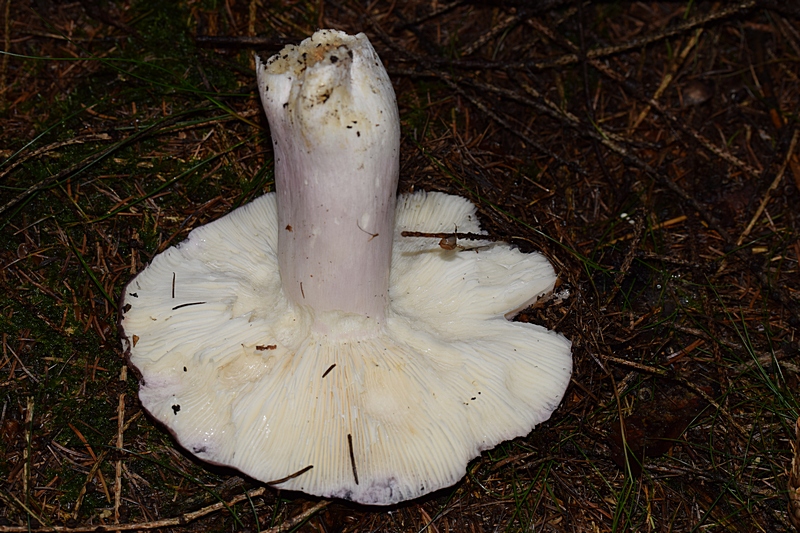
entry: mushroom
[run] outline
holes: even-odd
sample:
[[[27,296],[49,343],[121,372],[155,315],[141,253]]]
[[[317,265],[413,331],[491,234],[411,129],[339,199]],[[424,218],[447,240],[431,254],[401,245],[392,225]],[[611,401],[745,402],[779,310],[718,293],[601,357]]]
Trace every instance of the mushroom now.
[[[430,191],[395,196],[399,170],[399,118],[389,77],[365,35],[322,30],[257,66],[258,82],[274,145],[277,193],[267,194],[215,221],[192,231],[186,241],[161,253],[126,286],[121,302],[122,343],[130,362],[141,375],[139,396],[145,409],[171,432],[179,444],[204,461],[230,467],[280,488],[382,506],[417,497],[460,481],[470,460],[500,442],[526,434],[550,417],[565,392],[571,373],[570,341],[543,327],[506,319],[555,287],[556,275],[545,257],[480,237],[470,248],[439,246],[436,238],[402,236],[405,231],[425,234],[458,231],[483,235],[473,203],[459,197]]]

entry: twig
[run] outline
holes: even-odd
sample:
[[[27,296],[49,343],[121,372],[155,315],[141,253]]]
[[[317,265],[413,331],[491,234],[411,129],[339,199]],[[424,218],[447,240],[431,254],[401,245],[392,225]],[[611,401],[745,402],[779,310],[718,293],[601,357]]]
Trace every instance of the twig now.
[[[740,344],[717,337],[712,336],[708,333],[702,330],[678,324],[673,324],[671,328],[686,334],[694,336],[723,346],[733,351],[744,350],[744,347]]]
[[[690,51],[696,46],[703,31],[701,27],[693,35],[678,57],[672,64],[669,70],[664,76],[658,88],[651,99],[657,100],[661,97],[674,79],[678,71],[688,56]],[[631,127],[631,131],[636,130],[641,123],[650,111],[651,107],[648,103],[640,113]]]
[[[119,524],[119,510],[121,502],[122,486],[122,460],[121,457],[116,460],[115,469],[114,500],[114,520],[115,524]],[[125,400],[125,393],[121,392],[119,396],[118,409],[118,430],[116,443],[117,449],[122,449],[124,444],[124,436]],[[122,365],[119,380],[124,392],[124,387],[127,380],[127,365]]]
[[[612,288],[606,298],[606,306],[611,303],[621,289],[623,279],[629,274],[629,270],[641,241],[645,227],[645,213],[640,212],[636,218],[634,233],[630,236],[633,240],[618,271],[615,276]]]
[[[60,181],[90,167],[104,159],[112,153],[140,139],[156,132],[176,122],[190,114],[197,113],[198,109],[183,113],[177,113],[131,135],[110,147],[104,150],[94,153],[69,167],[38,182],[0,207],[0,215],[15,205],[37,192],[43,190]]]
[[[791,469],[787,486],[789,499],[788,510],[788,516],[790,521],[797,531],[800,533],[800,417],[795,424],[796,437],[794,442],[792,443],[793,453]]]
[[[105,449],[97,457],[90,470],[87,475],[86,480],[79,493],[74,506],[73,518],[77,519],[79,511],[86,493],[87,487],[104,461],[111,449]],[[123,426],[122,429],[123,433],[130,425],[132,423],[141,416],[141,411],[132,416]]]
[[[589,63],[600,72],[624,87],[634,96],[653,108],[662,116],[670,121],[674,126],[699,142],[706,150],[755,177],[760,174],[757,170],[711,142],[704,136],[689,126],[682,120],[672,114],[659,102],[642,94],[639,89],[622,75],[603,62],[593,59],[588,59]],[[537,21],[531,21],[536,29],[566,47],[577,52],[576,46],[570,41],[555,34],[545,25]],[[747,6],[752,7],[754,0],[738,5],[743,8]],[[721,11],[729,11],[729,9]]]
[[[186,525],[191,522],[215,512],[252,498],[260,496],[266,491],[267,487],[261,487],[237,496],[226,502],[218,502],[196,511],[182,514],[176,517],[147,522],[126,524],[80,526],[76,527],[56,526],[33,528],[26,526],[0,526],[0,533],[96,533],[122,531],[138,531]],[[331,504],[331,500],[323,500],[303,512],[268,530],[261,530],[265,533],[280,533],[292,529]]]
[[[357,485],[359,484],[358,477],[357,468],[354,453],[352,439],[352,435],[348,433],[347,437],[348,443],[350,460],[355,483]]]
[[[666,228],[674,225],[679,224],[687,220],[687,218],[684,214],[666,221],[656,224],[649,228],[650,231],[654,231]],[[605,244],[605,246],[613,245],[619,242],[632,239],[636,237],[636,233],[630,233],[620,237],[612,240]]]
[[[11,35],[10,34],[10,14],[11,0],[6,0],[4,4],[4,41],[3,52],[10,52]],[[7,71],[9,56],[7,53],[3,55],[2,64],[0,67],[0,104],[4,105],[6,98],[5,94],[7,90]]]
[[[742,426],[734,419],[732,415],[704,390],[694,383],[681,376],[669,371],[659,368],[612,356],[601,355],[602,358],[610,362],[638,370],[639,371],[659,376],[668,377],[677,381],[694,392],[699,395],[719,412],[727,420],[728,424],[738,431],[743,437],[748,438],[748,434]]]
[[[756,0],[746,0],[714,12],[692,18],[681,23],[670,26],[664,30],[633,39],[623,44],[593,49],[586,52],[586,59],[599,59],[637,49],[719,20],[738,15],[757,6]],[[515,61],[455,60],[447,58],[428,58],[433,64],[462,69],[508,70],[523,70],[527,69],[546,70],[568,66],[579,62],[581,58],[578,51],[550,59],[542,59]],[[532,27],[536,24],[532,19],[528,19],[524,22]],[[535,11],[541,11],[538,4]],[[412,24],[406,22],[403,27]]]
[[[403,231],[400,236],[407,237],[438,238],[439,239],[449,239],[453,238],[467,240],[477,240],[496,241],[501,240],[500,238],[487,235],[472,233],[460,233],[456,232],[450,233],[442,232],[444,233],[431,233],[411,231]]]
[[[89,142],[108,141],[113,139],[108,133],[100,133],[98,134],[92,134],[82,135],[63,141],[52,143],[31,151],[16,160],[0,173],[0,180],[4,178],[16,168],[27,161],[38,157],[44,154],[64,147]]]
[[[43,523],[43,519],[38,515],[24,503],[19,500],[14,494],[8,493],[0,492],[0,500],[4,501],[8,506],[15,505],[27,512],[29,516],[40,523]],[[24,526],[21,528],[17,528],[21,531],[33,531],[28,526]]]
[[[494,25],[485,33],[464,47],[460,52],[460,57],[465,57],[469,56],[482,47],[493,38],[511,29],[522,21],[522,16],[519,14],[515,14],[507,17],[505,19]]]
[[[304,522],[317,513],[325,508],[332,503],[330,500],[322,500],[312,507],[290,519],[279,525],[264,531],[264,533],[281,533],[292,529]]]
[[[736,241],[736,245],[740,246],[744,240],[750,233],[752,229],[764,211],[770,199],[771,194],[778,186],[793,155],[797,144],[798,136],[800,130],[795,129],[785,158],[775,178],[765,193],[761,202],[754,215],[745,229]]]
[[[529,145],[534,147],[538,151],[549,156],[560,164],[583,176],[589,176],[589,172],[574,162],[564,159],[525,133],[514,127],[509,120],[492,110],[481,100],[467,93],[449,74],[437,70],[432,67],[433,62],[432,58],[421,56],[399,46],[392,39],[379,24],[366,14],[362,13],[368,23],[384,43],[399,53],[409,58],[417,64],[425,66],[426,70],[446,83],[449,87],[468,100],[485,114]],[[340,7],[353,11],[350,7],[340,6]],[[339,6],[338,2],[331,2],[335,5]]]
[[[396,29],[403,29],[420,24],[447,12],[465,3],[465,0],[454,0],[456,1],[441,5],[427,14],[421,16],[413,20],[397,25]]]
[[[22,458],[23,464],[23,483],[22,492],[26,506],[29,502],[30,482],[32,456],[33,424],[34,402],[33,395],[27,398],[25,418],[25,447]]]
[[[85,437],[73,424],[68,422],[67,424],[70,429],[75,433],[79,440],[83,443],[86,450],[90,456],[94,461],[97,461],[97,457],[88,441]]]
[[[204,46],[212,48],[227,48],[254,47],[272,49],[278,49],[288,44],[294,43],[297,41],[278,37],[239,36],[208,36],[200,35],[195,38],[195,43],[199,46]]]
[[[450,76],[442,72],[431,70],[431,72],[441,79],[454,90],[469,101],[485,114],[498,123],[511,133],[519,138],[532,147],[556,161],[561,165],[583,176],[589,176],[589,172],[576,163],[565,159],[540,143],[533,138],[512,125],[509,120],[492,110],[480,100],[464,91],[463,88],[453,81]]]
[[[26,374],[30,377],[33,382],[39,383],[39,379],[38,379],[29,371],[20,358],[16,353],[11,346],[7,346],[5,333],[3,339],[4,341],[4,349],[7,348],[11,353],[17,361],[24,372]]]
[[[287,481],[298,477],[313,468],[313,465],[309,465],[281,479],[267,482],[265,483],[272,486],[281,484]]]

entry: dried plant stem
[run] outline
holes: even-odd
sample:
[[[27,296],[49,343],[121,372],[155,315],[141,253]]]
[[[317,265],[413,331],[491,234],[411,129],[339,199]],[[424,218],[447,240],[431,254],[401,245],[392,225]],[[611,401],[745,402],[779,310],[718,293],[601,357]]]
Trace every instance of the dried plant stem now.
[[[746,0],[710,13],[692,18],[661,31],[650,34],[637,39],[633,39],[621,45],[606,47],[587,51],[586,55],[587,59],[594,59],[614,55],[651,44],[699,27],[714,21],[720,20],[735,15],[752,8],[756,5],[756,0]],[[578,62],[581,58],[576,54],[570,54],[562,56],[559,66]]]
[[[700,396],[726,418],[730,426],[737,430],[742,436],[747,437],[748,433],[736,420],[731,414],[703,389],[694,383],[684,378],[669,371],[659,368],[612,356],[601,355],[601,357],[609,362],[635,369],[639,371],[664,377],[669,377],[679,382]]]
[[[15,506],[24,511],[31,517],[40,523],[44,522],[43,521],[40,516],[35,513],[29,506],[19,500],[15,495],[10,493],[0,492],[0,501],[3,501],[9,508]],[[27,526],[23,526],[16,529],[20,531],[33,531]]]
[[[256,0],[250,0],[248,12],[248,31],[247,36],[252,37],[256,35],[255,26],[258,8],[260,3]]]
[[[10,14],[11,0],[6,0],[4,6],[4,43],[3,50],[6,54],[3,55],[2,64],[0,67],[0,107],[6,102],[7,83],[7,72],[9,55],[7,54],[10,50],[10,43],[11,39],[10,32]]]
[[[439,71],[431,70],[432,73],[441,79],[452,89],[469,101],[485,114],[501,125],[508,131],[519,138],[524,142],[533,147],[538,151],[545,154],[556,161],[561,165],[583,176],[589,176],[588,171],[579,165],[569,160],[563,158],[537,141],[532,137],[514,126],[510,121],[500,114],[495,112],[481,100],[464,91],[462,87],[452,80],[451,76]]]
[[[23,488],[22,492],[25,498],[26,506],[28,502],[30,487],[31,463],[31,453],[33,426],[34,398],[30,395],[27,399],[25,419],[25,427],[26,445],[23,452]]]
[[[405,28],[418,25],[428,20],[438,17],[443,14],[454,9],[459,6],[465,3],[465,0],[455,0],[455,1],[436,6],[428,13],[417,18],[399,25],[397,26]]]
[[[324,500],[319,502],[310,508],[279,525],[264,531],[264,533],[278,533],[290,530],[301,524],[320,511],[326,508],[332,502],[328,500]]]
[[[607,306],[616,296],[621,289],[623,279],[629,274],[629,270],[642,239],[645,227],[646,214],[640,211],[635,217],[635,224],[634,231],[630,236],[632,243],[628,249],[622,264],[615,276],[613,286],[606,299]],[[624,436],[624,427],[623,429],[623,438]]]
[[[0,173],[0,179],[3,179],[15,169],[27,161],[38,158],[42,155],[58,149],[77,144],[82,144],[88,142],[109,141],[113,139],[109,134],[105,133],[80,135],[67,140],[49,144],[28,152],[12,163]]]
[[[494,26],[488,31],[471,43],[462,48],[460,55],[462,57],[466,57],[471,55],[482,47],[491,40],[521,22],[522,18],[520,15],[516,14],[507,17]]]
[[[785,158],[773,181],[765,193],[761,202],[754,215],[745,229],[736,241],[737,246],[741,245],[744,240],[750,233],[756,223],[763,213],[770,199],[771,194],[778,186],[784,175],[785,171],[793,156],[797,143],[800,130],[795,129]]]
[[[792,466],[790,471],[787,489],[789,499],[788,510],[788,516],[790,521],[797,531],[800,533],[800,418],[797,419],[796,426],[796,439],[792,446],[793,450]]]
[[[121,485],[122,473],[122,459],[120,458],[116,461],[115,468],[114,501],[114,520],[115,524],[119,524],[119,510],[121,502],[122,484]],[[119,394],[118,413],[118,429],[116,445],[118,449],[123,449],[124,439],[125,399],[125,392]],[[121,370],[119,379],[120,383],[124,388],[127,378],[127,366],[123,365]]]
[[[655,224],[648,228],[650,231],[654,231],[667,228],[684,222],[688,219],[684,214],[666,221]],[[613,245],[619,242],[630,240],[638,235],[635,233],[630,233],[614,239],[605,244],[604,246],[608,246]]]
[[[670,25],[667,29],[642,36],[628,41],[622,44],[586,50],[585,57],[590,60],[604,58],[644,47],[705,25],[743,13],[757,6],[757,0],[745,0],[707,14],[697,16],[674,25]],[[504,70],[522,70],[527,69],[542,70],[555,69],[578,63],[584,56],[578,50],[550,59],[539,59],[519,61],[493,61],[464,59],[454,60],[447,58],[429,58],[431,63],[451,67],[469,69]],[[355,12],[350,6],[331,0],[332,4],[339,8]],[[536,19],[529,18],[524,20],[525,24],[538,29]],[[544,4],[535,8],[534,12],[539,12],[543,10]],[[366,21],[375,27],[375,23],[367,16]],[[403,24],[403,27],[410,27],[413,23]],[[454,1],[452,5],[461,4]]]
[[[39,379],[34,376],[30,371],[24,364],[18,354],[7,344],[6,340],[6,336],[4,333],[4,353],[7,349],[13,355],[20,367],[27,376],[35,383],[39,383]]]
[[[59,181],[91,166],[106,158],[112,153],[138,140],[146,137],[178,121],[192,112],[174,114],[151,125],[132,134],[104,150],[93,153],[82,160],[38,182],[12,199],[0,206],[0,215],[35,192],[46,189]]]
[[[177,517],[140,523],[109,525],[96,525],[80,527],[53,526],[49,527],[31,528],[24,526],[0,526],[0,533],[95,533],[119,531],[138,531],[179,526],[183,526],[202,517],[249,499],[260,496],[266,491],[266,487],[261,487],[243,494],[239,495],[226,502],[219,502],[193,512],[185,513]],[[323,500],[306,510],[278,525],[267,530],[261,530],[265,533],[278,533],[287,531],[297,526],[328,506],[332,501]]]
[[[676,60],[672,64],[669,71],[664,75],[658,88],[651,99],[658,100],[663,94],[675,78],[675,76],[689,54],[696,46],[704,29],[698,28],[695,32]],[[648,104],[640,113],[631,127],[631,131],[635,131],[649,113],[652,107]]]
[[[641,91],[621,74],[617,72],[604,62],[590,58],[587,53],[587,61],[602,74],[615,81],[628,90],[636,97],[644,102],[673,124],[677,128],[694,139],[708,151],[749,174],[754,177],[759,176],[760,172],[725,150],[717,146],[695,129],[687,125],[672,114],[659,101],[641,94]],[[535,29],[557,42],[577,52],[577,47],[568,40],[557,35],[545,25],[538,21],[532,21]]]
[[[76,520],[78,518],[80,509],[87,490],[88,485],[97,473],[98,474],[103,475],[98,470],[111,450],[110,448],[102,451],[96,458],[86,478],[86,480],[79,493],[74,506],[73,516]],[[124,432],[130,425],[133,422],[141,416],[141,412],[138,412],[125,423],[123,425],[121,431]],[[91,449],[87,443],[87,448],[91,454]],[[101,481],[105,488],[105,484],[101,476]],[[82,439],[85,443],[85,439]]]

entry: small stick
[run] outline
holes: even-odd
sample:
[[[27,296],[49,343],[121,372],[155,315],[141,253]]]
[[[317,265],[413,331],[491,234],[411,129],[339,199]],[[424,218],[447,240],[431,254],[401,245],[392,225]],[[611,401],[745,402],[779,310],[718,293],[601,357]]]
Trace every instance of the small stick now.
[[[737,240],[735,245],[740,246],[744,240],[749,234],[756,223],[764,211],[770,199],[771,194],[778,186],[793,155],[798,139],[798,130],[795,130],[791,140],[790,145],[785,158],[775,178],[765,193],[761,202],[754,215],[745,229]]]
[[[0,172],[0,180],[10,174],[13,170],[27,161],[37,159],[43,154],[68,146],[90,142],[107,141],[113,140],[108,133],[101,133],[99,134],[88,134],[79,136],[65,141],[55,142],[26,153],[22,155],[12,163]],[[4,59],[10,56],[5,55]],[[91,108],[86,108],[87,112]]]
[[[94,525],[73,527],[57,526],[34,528],[27,526],[0,526],[0,533],[88,533],[122,531],[138,531],[181,526],[217,511],[231,507],[245,500],[260,496],[266,492],[266,487],[260,487],[249,492],[237,496],[226,502],[218,502],[193,512],[185,513],[176,517],[147,522],[112,525]],[[290,530],[305,521],[318,512],[330,505],[331,501],[323,500],[292,518],[267,530],[261,530],[265,533],[275,533]]]
[[[411,231],[403,231],[400,236],[407,237],[419,237],[430,238],[449,239],[480,240],[497,241],[501,240],[500,238],[487,235],[472,233],[460,233],[456,232],[448,233],[431,233]]]
[[[348,434],[347,436],[349,449],[349,453],[351,462],[352,469],[356,485],[360,484],[359,483],[354,455],[352,439],[352,435]]]
[[[122,473],[122,459],[118,458],[116,462],[115,469],[114,498],[114,523],[119,525],[119,510],[121,502],[122,482],[121,483]],[[123,436],[124,432],[125,404],[125,392],[121,392],[119,397],[118,408],[118,430],[116,443],[117,449],[122,449],[124,442]],[[127,378],[127,366],[123,365],[121,369],[119,379],[120,383],[124,388]]]
[[[4,353],[6,350],[10,351],[24,372],[30,379],[36,383],[39,383],[39,379],[38,379],[29,371],[20,358],[12,348],[7,344],[6,339],[6,333],[3,336],[3,341]]]
[[[682,359],[694,350],[706,342],[702,339],[696,339],[696,340],[678,352],[678,353],[668,357],[666,363],[667,365],[671,365],[676,363]]]
[[[25,418],[25,436],[26,444],[23,453],[23,495],[25,499],[25,504],[29,503],[30,480],[31,474],[31,463],[32,457],[31,453],[33,426],[34,398],[30,395],[27,399]]]
[[[330,365],[327,370],[323,373],[322,378],[324,378],[333,370],[336,365],[335,363],[331,365]]]
[[[175,310],[186,307],[204,304],[207,302],[190,302],[192,303],[187,303],[178,305],[172,308],[172,310]]]
[[[668,72],[663,77],[661,83],[651,99],[655,100],[660,99],[663,94],[674,79],[678,71],[683,64],[692,49],[696,46],[703,31],[703,27],[696,29],[694,35],[690,38],[689,42],[676,59],[672,63]],[[652,106],[648,104],[640,113],[629,130],[636,130],[651,110]]]
[[[98,472],[98,470],[108,454],[111,448],[107,448],[100,453],[95,460],[77,497],[73,513],[73,518],[77,519],[89,483]],[[132,416],[122,425],[122,432],[126,431],[133,422],[141,416],[142,412],[140,411]],[[111,528],[107,531],[116,531],[119,529],[109,526]],[[58,529],[50,529],[53,531],[61,531]],[[1,533],[5,530],[0,529],[0,533]]]
[[[745,436],[749,435],[744,429],[733,417],[733,416],[705,391],[694,383],[680,376],[674,375],[667,370],[642,364],[612,356],[603,355],[602,357],[607,361],[632,368],[639,371],[660,376],[671,377],[702,397],[707,402],[726,418],[731,427],[735,428],[741,435]]]
[[[97,461],[97,457],[92,448],[83,434],[72,424],[68,422],[68,425],[76,435],[83,444],[89,454],[94,461]]]
[[[457,239],[474,240],[486,240],[495,242],[501,240],[500,238],[486,235],[471,233],[430,233],[420,232],[404,231],[400,234],[404,237],[417,237],[440,238],[439,245],[443,249],[448,251],[457,249],[468,250],[477,250],[481,247],[473,248],[464,248],[458,244]]]
[[[0,103],[5,104],[6,100],[7,78],[8,63],[11,39],[10,24],[10,20],[11,0],[6,0],[5,4],[4,19],[4,44],[3,51],[7,53],[3,55],[2,64],[0,68]]]
[[[793,452],[790,475],[787,485],[789,501],[788,508],[788,516],[795,529],[800,532],[800,419],[798,419],[795,426],[796,434],[796,440],[792,444]]]
[[[270,37],[272,38],[253,36],[202,36],[196,36],[195,41],[198,46],[203,46],[217,48],[256,47],[274,49],[278,49],[288,44],[294,44],[295,41],[280,38]]]
[[[291,479],[293,479],[299,476],[312,469],[314,465],[308,465],[300,470],[283,478],[274,481],[266,482],[267,485],[277,485],[285,482]]]

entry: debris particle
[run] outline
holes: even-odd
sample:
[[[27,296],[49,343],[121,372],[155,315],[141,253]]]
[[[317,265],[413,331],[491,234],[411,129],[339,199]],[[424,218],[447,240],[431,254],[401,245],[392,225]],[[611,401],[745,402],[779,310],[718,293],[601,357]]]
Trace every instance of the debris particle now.
[[[277,347],[277,345],[273,344],[269,345],[256,345],[256,350],[260,351],[269,350],[275,350]]]

